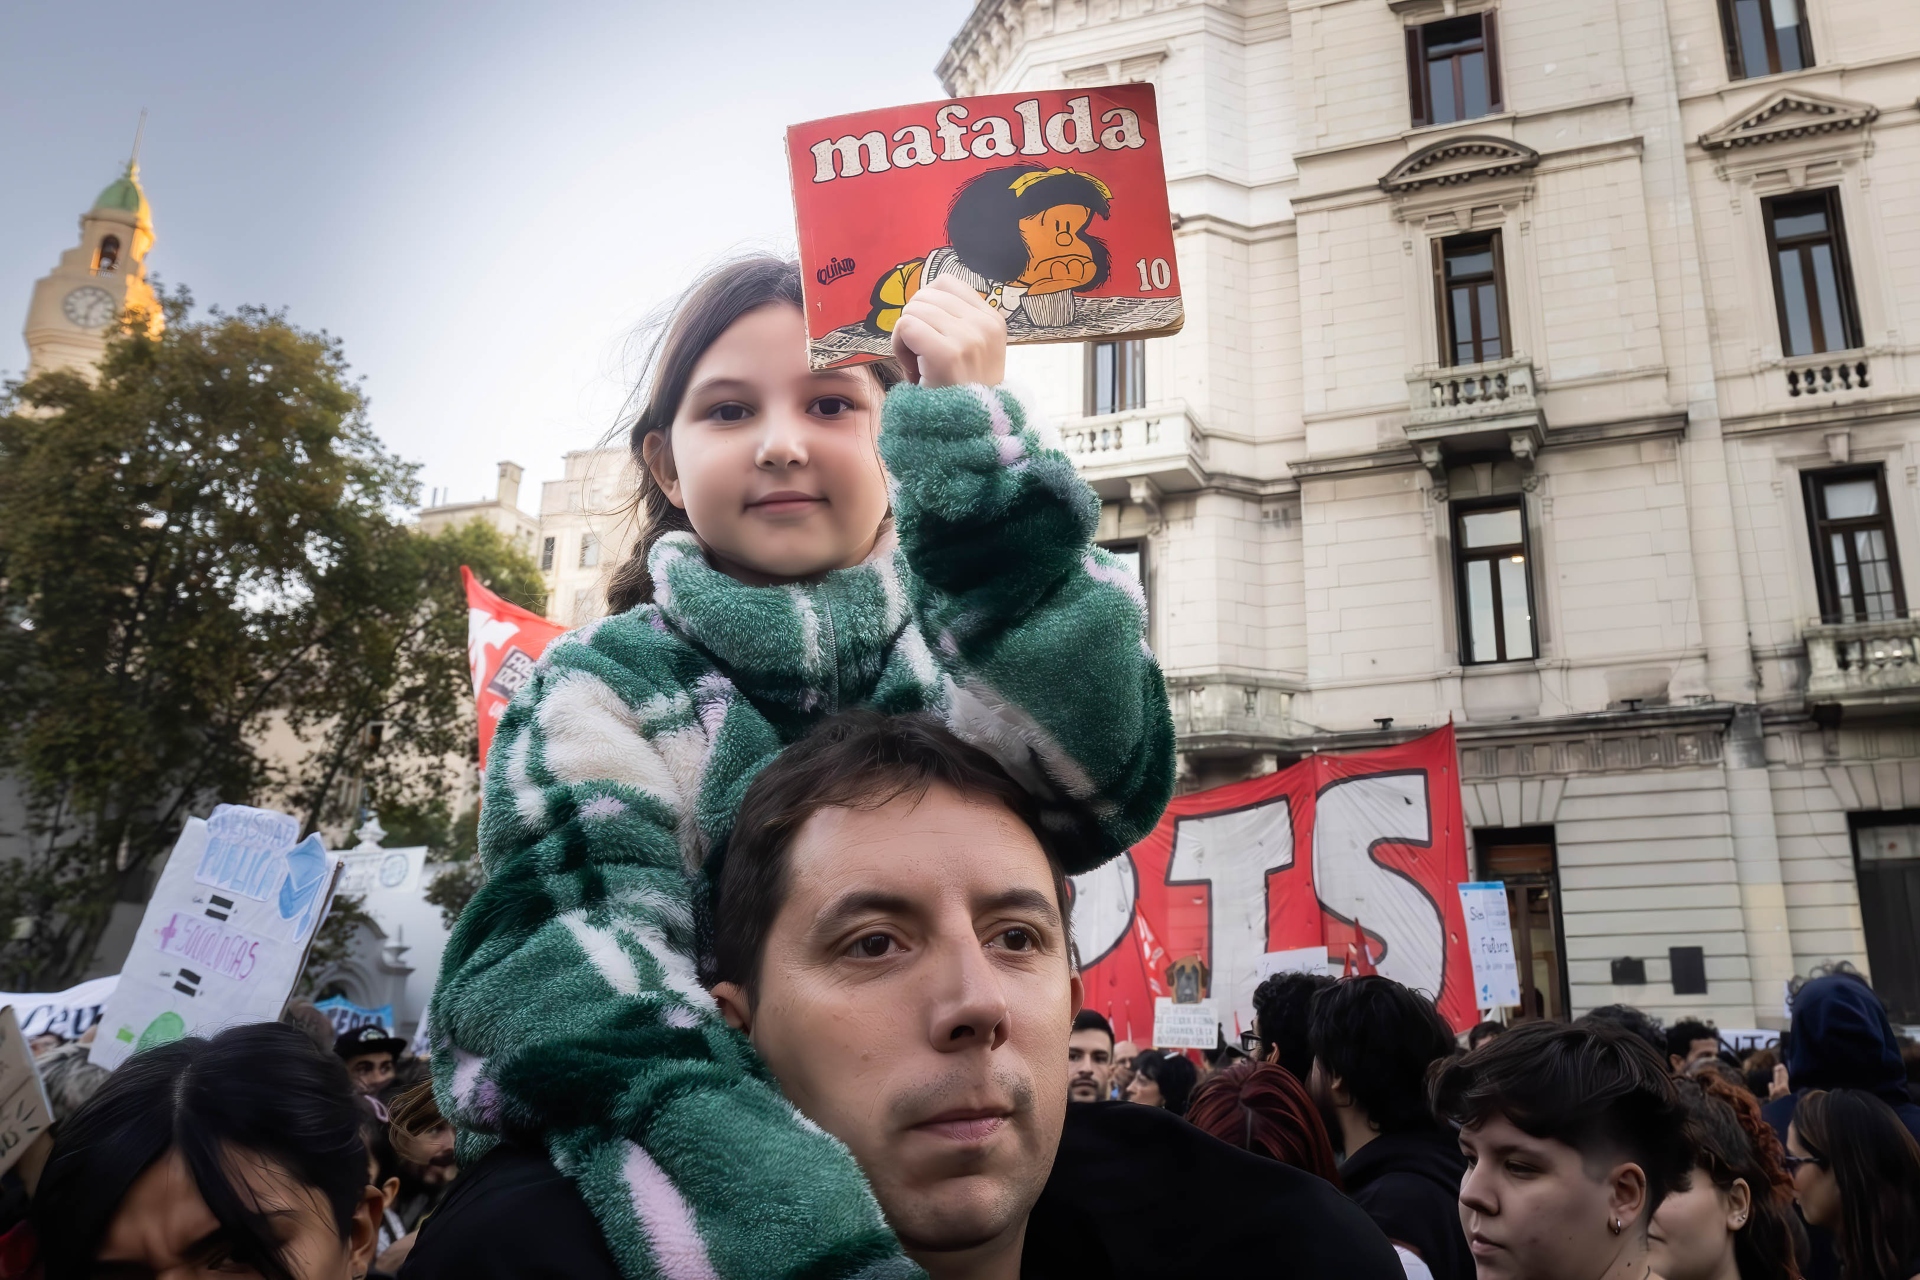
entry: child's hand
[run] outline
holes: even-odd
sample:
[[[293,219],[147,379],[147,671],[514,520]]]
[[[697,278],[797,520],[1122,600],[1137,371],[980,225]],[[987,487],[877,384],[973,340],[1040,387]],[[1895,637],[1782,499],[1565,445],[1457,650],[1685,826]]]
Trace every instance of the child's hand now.
[[[1003,314],[989,306],[972,288],[947,275],[922,286],[906,304],[893,328],[893,352],[905,370],[908,379],[928,388],[967,384],[999,385],[1005,378],[1006,329]]]

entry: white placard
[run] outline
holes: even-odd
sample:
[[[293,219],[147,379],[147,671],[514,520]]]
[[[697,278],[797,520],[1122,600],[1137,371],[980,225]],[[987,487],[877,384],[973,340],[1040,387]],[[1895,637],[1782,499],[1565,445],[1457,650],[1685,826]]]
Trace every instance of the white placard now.
[[[0,1007],[0,1175],[10,1169],[33,1143],[52,1124],[52,1114],[41,1079],[13,1007]]]
[[[1206,998],[1196,1003],[1178,1004],[1169,997],[1156,997],[1152,1044],[1156,1048],[1185,1048],[1214,1049],[1219,1041],[1220,1032],[1216,1001]]]
[[[1328,952],[1325,945],[1263,953],[1256,968],[1257,980],[1262,981],[1275,974],[1292,973],[1304,973],[1324,977],[1328,971]]]
[[[84,982],[57,993],[0,993],[0,1005],[12,1005],[24,1033],[29,1039],[42,1034],[56,1034],[69,1041],[76,1039],[99,1020],[104,1003],[118,984],[118,975],[114,974]]]
[[[1458,885],[1464,913],[1468,947],[1473,969],[1476,1008],[1487,1010],[1504,1006],[1517,1006],[1521,1003],[1506,892],[1504,882],[1468,882]]]
[[[299,822],[286,815],[242,806],[220,805],[207,820],[189,819],[159,878],[115,990],[105,1005],[89,1061],[112,1070],[138,1049],[227,1026],[277,1020],[302,969],[307,952],[331,902],[340,867],[339,856],[325,849],[317,834],[297,843]]]
[[[1724,1046],[1741,1055],[1760,1049],[1777,1046],[1782,1032],[1777,1030],[1761,1029],[1720,1028],[1717,1032],[1718,1038]]]
[[[424,847],[403,849],[355,849],[341,853],[343,868],[337,893],[341,896],[365,900],[386,893],[411,894],[418,888],[426,851]]]

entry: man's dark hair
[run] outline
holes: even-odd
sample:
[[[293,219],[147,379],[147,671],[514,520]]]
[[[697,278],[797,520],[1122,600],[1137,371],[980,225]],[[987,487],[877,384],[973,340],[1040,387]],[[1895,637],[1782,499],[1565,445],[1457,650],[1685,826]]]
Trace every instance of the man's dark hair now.
[[[255,1206],[236,1174],[236,1162],[268,1162],[323,1198],[343,1239],[368,1183],[368,1156],[360,1131],[367,1109],[357,1096],[342,1062],[318,1051],[302,1030],[279,1022],[235,1026],[209,1039],[191,1037],[139,1052],[117,1069],[85,1106],[62,1123],[32,1208],[47,1280],[78,1280],[95,1274],[95,1254],[132,1183],[170,1150],[178,1150],[197,1189],[233,1247],[235,1259],[276,1280],[290,1280],[293,1271],[272,1221]]]
[[[1434,1126],[1425,1084],[1430,1064],[1455,1052],[1456,1044],[1451,1030],[1430,999],[1385,976],[1369,975],[1337,981],[1312,997],[1308,1037],[1313,1057],[1329,1076],[1336,1076],[1374,1127],[1386,1133]]]
[[[1095,1010],[1084,1007],[1073,1019],[1072,1032],[1095,1031],[1104,1033],[1109,1040],[1110,1048],[1115,1042],[1114,1032],[1108,1019]]]
[[[1314,995],[1334,982],[1328,975],[1292,972],[1272,975],[1261,982],[1253,995],[1255,1032],[1265,1049],[1278,1048],[1277,1062],[1304,1083],[1311,1069],[1312,1055],[1308,1035],[1310,1005]]]
[[[1057,902],[1071,948],[1066,867],[1084,867],[1096,859],[1090,828],[1070,830],[1007,773],[991,756],[961,741],[932,718],[922,715],[890,716],[866,710],[837,713],[773,758],[748,786],[726,846],[708,861],[709,886],[701,978],[708,985],[729,980],[754,993],[766,938],[788,894],[788,855],[793,837],[813,814],[825,808],[877,809],[902,796],[922,797],[933,784],[942,784],[970,798],[990,800],[1006,808],[1035,834],[1052,872]]]
[[[1695,1041],[1710,1040],[1718,1044],[1720,1034],[1712,1024],[1693,1019],[1684,1019],[1669,1026],[1665,1034],[1665,1046],[1667,1054],[1685,1059]]]
[[[1686,1118],[1662,1052],[1615,1023],[1583,1020],[1570,1026],[1546,1021],[1526,1023],[1457,1059],[1436,1073],[1433,1086],[1433,1110],[1462,1127],[1473,1127],[1499,1115],[1533,1137],[1559,1141],[1579,1152],[1588,1163],[1625,1158],[1639,1165],[1647,1179],[1649,1217],[1667,1193],[1684,1188],[1693,1157],[1684,1134]]]
[[[1576,1021],[1582,1024],[1604,1024],[1618,1027],[1642,1039],[1657,1053],[1665,1054],[1666,1050],[1665,1033],[1659,1020],[1632,1006],[1621,1004],[1614,1004],[1593,1009]]]

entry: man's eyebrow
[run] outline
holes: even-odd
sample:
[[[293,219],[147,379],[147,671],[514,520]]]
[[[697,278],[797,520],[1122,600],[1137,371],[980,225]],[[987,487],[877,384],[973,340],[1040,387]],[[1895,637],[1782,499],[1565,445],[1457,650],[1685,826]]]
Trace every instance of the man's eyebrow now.
[[[816,917],[811,932],[820,936],[831,936],[861,917],[869,915],[884,915],[895,916],[913,914],[915,909],[911,900],[903,895],[876,890],[856,890],[848,893],[833,902]]]
[[[1042,917],[1044,922],[1056,928],[1060,923],[1059,911],[1048,894],[1029,888],[1015,888],[1000,892],[979,902],[974,910],[976,915],[994,912],[1019,911],[1031,912]]]

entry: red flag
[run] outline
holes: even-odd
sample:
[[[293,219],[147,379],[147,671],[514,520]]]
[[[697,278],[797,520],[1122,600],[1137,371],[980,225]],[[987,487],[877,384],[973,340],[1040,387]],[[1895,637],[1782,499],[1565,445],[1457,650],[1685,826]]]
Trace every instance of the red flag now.
[[[501,598],[480,584],[467,566],[461,566],[469,608],[469,654],[477,711],[480,766],[483,770],[496,724],[513,696],[532,676],[534,666],[549,644],[568,629]]]

